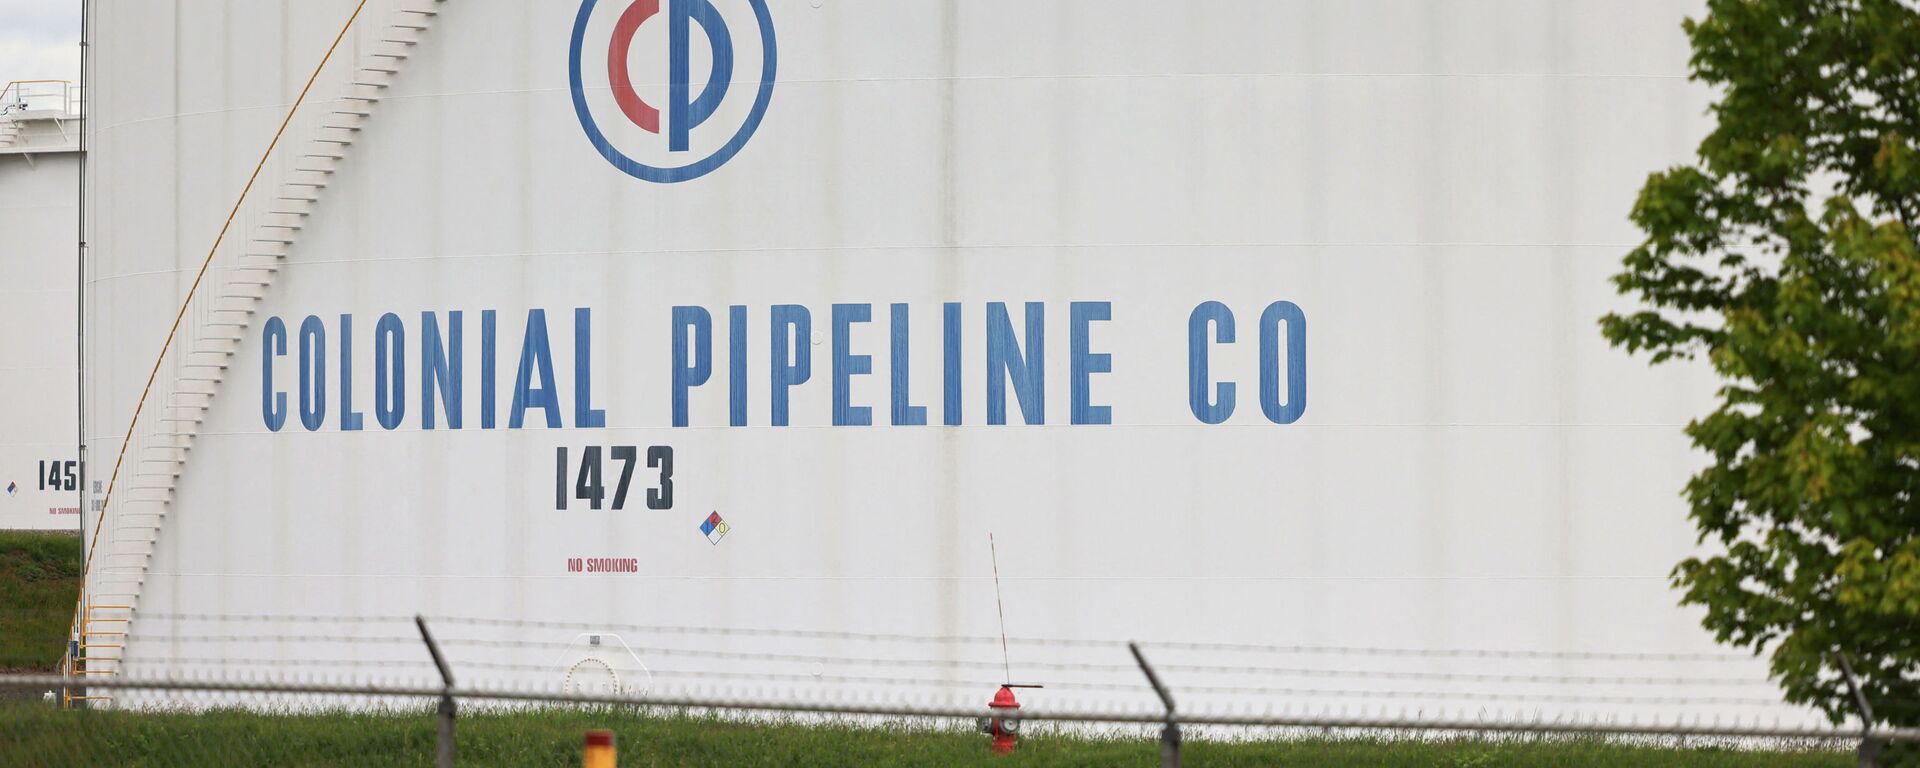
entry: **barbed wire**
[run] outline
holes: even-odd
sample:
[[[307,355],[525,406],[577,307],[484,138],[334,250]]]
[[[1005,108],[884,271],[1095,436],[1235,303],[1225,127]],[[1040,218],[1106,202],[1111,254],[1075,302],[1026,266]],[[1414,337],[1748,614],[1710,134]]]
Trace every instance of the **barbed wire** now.
[[[1314,644],[1269,644],[1234,642],[1138,641],[1141,646],[1155,649],[1215,652],[1369,656],[1647,662],[1713,662],[1752,663],[1758,658],[1755,654],[1727,652],[1653,652],[1451,648],[1442,649]],[[512,619],[428,614],[429,623],[528,629],[554,629],[581,632],[633,632],[637,633],[879,642],[998,645],[1002,639],[996,635],[949,635],[753,627],[719,627]],[[138,618],[177,621],[224,622],[345,623],[371,624],[414,621],[412,616],[369,616],[341,617],[312,614],[251,614],[141,613]],[[1115,640],[1008,636],[1007,642],[1015,644],[1075,648],[1126,648],[1127,641]]]
[[[386,685],[309,682],[151,679],[119,677],[97,679],[54,675],[0,675],[0,689],[88,688],[106,691],[302,694],[426,699],[447,695],[459,699],[575,705],[609,705],[667,709],[961,719],[991,717],[1040,722],[1157,725],[1170,722],[1193,726],[1264,727],[1506,733],[1544,733],[1804,739],[1856,739],[1866,735],[1861,727],[1767,725],[1675,720],[1649,722],[1547,717],[1537,712],[1534,718],[1460,718],[1408,716],[1404,708],[1398,716],[1380,715],[1247,714],[1102,710],[1053,710],[1037,706],[1009,712],[982,707],[927,706],[820,700],[783,700],[674,695],[537,692],[485,686]],[[1920,741],[1920,729],[1885,727],[1872,729],[1874,737],[1898,741]]]
[[[1155,666],[1165,671],[1209,675],[1259,675],[1328,679],[1364,679],[1559,685],[1694,687],[1748,687],[1774,689],[1773,682],[1763,679],[1720,677],[1563,675],[1348,669],[1325,669],[1250,665],[1163,663]],[[630,644],[631,651],[659,656],[884,667],[999,670],[1003,663],[993,660],[848,656],[683,648]],[[171,639],[190,642],[239,642],[238,638],[251,637],[268,642],[318,642],[320,637],[331,638],[328,642],[351,643],[365,639],[376,643],[417,644],[417,638],[364,638],[353,636],[205,636],[139,635],[139,639]],[[1020,666],[1029,671],[1137,674],[1137,664],[1023,660]],[[449,637],[441,640],[448,646],[547,648],[578,648],[578,642]]]
[[[1472,701],[1500,701],[1520,703],[1560,703],[1672,705],[1786,706],[1778,699],[1724,697],[1646,696],[1591,694],[1549,694],[1383,689],[1378,690],[1243,686],[1180,685],[1181,693],[1368,698],[1422,699]],[[946,687],[984,684],[979,680],[867,675],[815,674],[659,669],[649,669],[650,676],[671,678],[849,684],[915,687]],[[298,660],[230,659],[224,660],[208,658],[189,662],[226,666],[264,665],[269,666],[345,666],[414,667],[431,670],[430,661],[386,660],[367,662],[332,660],[311,664]],[[1145,693],[1152,691],[1143,681],[1126,683],[1054,681],[1046,684],[1053,689]],[[558,665],[539,665],[453,660],[454,667],[510,671],[557,672],[565,668]]]
[[[1277,696],[1536,703],[1688,706],[1789,707],[1787,703],[1777,698],[1710,696],[1519,692],[1406,689],[1351,689],[1275,686],[1204,685],[1185,684],[1178,686],[1181,693],[1201,695]],[[757,671],[658,669],[648,667],[649,674],[656,677],[752,681],[772,681],[914,687],[948,687],[979,683],[961,679],[900,676],[831,674],[821,672],[805,674]],[[1046,684],[1054,689],[1137,693],[1149,690],[1141,680],[1121,683],[1048,679]],[[560,664],[541,665],[452,659],[455,668],[554,673],[563,669]],[[215,666],[243,666],[248,665],[300,667],[303,660],[219,658],[204,657],[187,663]],[[357,665],[385,668],[406,667],[432,669],[424,660],[368,660]],[[353,666],[343,659],[310,666]],[[150,659],[150,663],[170,664],[167,656]],[[456,645],[456,639],[441,639],[442,645]],[[998,679],[990,674],[984,680]]]
[[[391,622],[411,625],[416,617],[409,615],[337,615],[315,614],[247,614],[142,612],[135,613],[137,618],[156,620],[189,622],[260,623],[301,623],[356,624]]]
[[[1752,661],[1754,657],[1746,654],[1700,653],[1600,652],[1493,649],[1426,649],[1303,644],[1265,644],[1230,642],[1138,641],[1142,647],[1172,650],[1219,651],[1260,653],[1333,654],[1423,657],[1466,657],[1641,661]],[[590,631],[595,628],[669,634],[766,637],[958,644],[998,644],[1002,639],[995,635],[936,635],[887,632],[858,632],[854,631],[672,625],[596,624],[591,623],[447,616],[427,616],[430,621],[457,624],[543,628]],[[1008,636],[1007,643],[1067,647],[1127,648],[1128,641],[1114,640]]]

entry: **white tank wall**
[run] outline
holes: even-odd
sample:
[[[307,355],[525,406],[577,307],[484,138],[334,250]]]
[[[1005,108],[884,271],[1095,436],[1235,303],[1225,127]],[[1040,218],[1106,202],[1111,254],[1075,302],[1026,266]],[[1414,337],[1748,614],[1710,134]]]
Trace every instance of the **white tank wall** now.
[[[1678,24],[1697,4],[1662,0],[1274,2],[1217,0],[1171,11],[1159,2],[773,2],[780,80],[764,122],[739,155],[704,179],[660,186],[623,175],[593,150],[570,104],[567,57],[575,3],[448,2],[310,217],[261,313],[286,321],[290,354],[270,363],[279,387],[296,381],[300,319],[321,316],[336,354],[342,312],[354,315],[354,395],[367,429],[341,432],[336,381],[324,427],[268,429],[262,417],[262,325],[255,323],[194,447],[141,598],[142,612],[479,616],[585,622],[989,635],[996,631],[986,532],[998,536],[1009,631],[1026,636],[1400,647],[1702,652],[1714,646],[1665,581],[1694,538],[1676,493],[1695,464],[1679,428],[1708,405],[1712,379],[1700,368],[1650,369],[1600,340],[1594,320],[1619,304],[1606,280],[1637,236],[1624,215],[1647,172],[1684,160],[1707,127]],[[100,9],[91,403],[92,455],[111,455],[177,300],[274,124],[350,3],[118,4]],[[874,303],[851,342],[873,362],[851,397],[888,421],[887,303],[912,306],[913,398],[940,422],[940,304],[964,304],[964,426],[830,427],[831,304]],[[555,447],[673,445],[677,499],[671,511],[553,509]],[[527,309],[547,310],[567,430],[478,430],[480,311],[498,311],[502,424]],[[1046,426],[985,425],[983,313],[988,302],[1046,302]],[[1257,408],[1255,318],[1275,300],[1294,301],[1307,317],[1309,407],[1298,423],[1274,425]],[[465,312],[467,426],[424,431],[419,420],[420,312]],[[1215,372],[1239,379],[1240,409],[1226,425],[1203,426],[1187,411],[1187,313],[1207,299],[1234,309],[1241,341],[1216,353]],[[793,427],[768,427],[767,320],[777,303],[807,305],[814,323],[813,379],[794,390]],[[1111,300],[1115,317],[1092,332],[1116,370],[1094,378],[1095,400],[1114,406],[1113,426],[1069,426],[1068,302]],[[670,426],[669,311],[680,304],[713,311],[716,370],[691,397],[692,428]],[[381,430],[372,411],[374,323],[388,311],[405,321],[408,413],[397,430]],[[727,428],[726,305],[749,306],[749,427]],[[289,643],[134,642],[130,660],[261,655],[300,660],[327,651]],[[574,428],[572,308],[593,310],[593,394],[607,427]],[[566,558],[636,557],[638,574],[568,574]],[[734,526],[718,546],[694,528],[713,509]],[[651,657],[652,668],[775,670]],[[417,657],[415,649],[359,646],[356,658]],[[957,643],[931,652],[973,660],[986,649]],[[546,664],[538,651],[468,656]],[[972,691],[992,679],[930,669]],[[150,618],[137,631],[201,631]],[[563,643],[571,631],[519,635]],[[733,638],[718,647],[779,649]]]
[[[0,529],[76,530],[79,524],[76,381],[77,347],[77,214],[78,156],[70,151],[38,151],[31,154],[0,152],[0,392],[5,394],[0,409]]]
[[[90,235],[93,247],[88,300],[89,321],[102,329],[89,345],[89,448],[104,480],[169,326],[215,236],[286,110],[355,3],[345,0],[276,3],[192,0],[180,3],[98,3],[94,5],[91,53],[89,203]],[[358,35],[342,44],[347,64],[365,41]]]

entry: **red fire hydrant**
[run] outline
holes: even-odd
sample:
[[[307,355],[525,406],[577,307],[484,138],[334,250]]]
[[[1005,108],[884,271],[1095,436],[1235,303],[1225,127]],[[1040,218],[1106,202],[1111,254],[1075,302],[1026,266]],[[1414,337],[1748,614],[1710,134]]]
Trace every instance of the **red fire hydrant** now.
[[[994,716],[981,719],[980,725],[981,731],[992,736],[992,751],[996,754],[1009,754],[1015,746],[1019,723],[1018,719],[1009,719],[1003,715],[1016,714],[1020,706],[1010,686],[1002,686],[990,702],[988,706],[997,712]]]

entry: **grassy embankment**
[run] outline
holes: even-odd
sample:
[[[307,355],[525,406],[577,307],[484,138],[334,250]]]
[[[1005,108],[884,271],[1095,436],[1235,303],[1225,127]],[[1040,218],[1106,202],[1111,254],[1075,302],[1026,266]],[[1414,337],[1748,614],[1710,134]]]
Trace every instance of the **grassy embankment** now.
[[[49,672],[55,669],[63,653],[76,598],[81,567],[79,538],[76,534],[0,531],[0,671],[23,672]]]

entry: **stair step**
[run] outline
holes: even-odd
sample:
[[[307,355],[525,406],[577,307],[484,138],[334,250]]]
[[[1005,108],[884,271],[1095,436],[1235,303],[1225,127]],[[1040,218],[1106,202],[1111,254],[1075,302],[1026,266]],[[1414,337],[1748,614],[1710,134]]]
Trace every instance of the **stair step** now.
[[[283,257],[288,253],[287,242],[249,242],[246,251],[247,256],[260,256]]]
[[[418,44],[427,25],[410,22],[406,24],[390,23],[382,30],[381,39],[386,42],[392,42],[408,44]]]
[[[143,461],[160,460],[165,460],[174,458],[183,459],[187,449],[174,446],[167,446],[151,445],[141,447]]]
[[[295,230],[303,228],[307,217],[306,213],[291,213],[271,211],[254,216],[256,227],[272,227],[284,229]]]
[[[324,143],[340,145],[351,145],[357,138],[356,129],[323,127],[316,130],[313,141]]]
[[[231,275],[227,281],[232,285],[268,286],[272,284],[272,273],[279,268],[276,260],[271,266],[264,265],[258,266],[231,266]]]
[[[388,72],[377,72],[366,70],[357,70],[350,84],[354,86],[365,86],[377,88],[386,88],[391,85],[392,73]]]
[[[371,56],[397,60],[403,60],[411,54],[412,43],[382,40],[376,43],[370,51]]]
[[[333,173],[336,169],[340,156],[324,156],[312,154],[300,156],[294,167],[297,171],[309,171],[327,173]]]
[[[245,269],[250,273],[256,273],[260,276],[253,276],[247,280],[261,280],[261,284],[267,284],[267,280],[273,279],[273,273],[280,271],[280,258],[275,255],[261,255],[261,257],[254,257],[246,262],[246,267],[236,267],[236,269]]]
[[[392,59],[371,57],[361,64],[361,70],[366,71],[394,74],[398,72],[398,62]]]
[[[223,368],[231,364],[231,357],[236,350],[222,348],[213,345],[197,344],[188,354],[194,364],[215,366]]]
[[[131,484],[127,484],[127,488],[131,488],[131,490],[142,490],[142,492],[154,492],[173,493],[173,484],[167,484],[167,482],[154,482],[154,480],[134,480]]]
[[[268,213],[272,215],[288,215],[304,217],[311,214],[313,205],[312,200],[287,198],[274,198]]]
[[[366,121],[367,115],[338,112],[328,112],[322,120],[322,127],[358,130],[363,127]]]
[[[290,187],[324,188],[330,181],[330,173],[306,170],[295,170],[288,173],[283,182]]]

